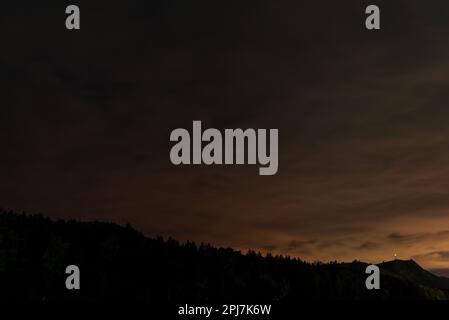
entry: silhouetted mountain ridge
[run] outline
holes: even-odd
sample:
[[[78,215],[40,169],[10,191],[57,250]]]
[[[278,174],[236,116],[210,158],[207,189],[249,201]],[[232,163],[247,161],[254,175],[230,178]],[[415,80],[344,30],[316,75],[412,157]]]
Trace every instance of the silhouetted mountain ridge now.
[[[428,287],[432,287],[449,290],[449,279],[444,277],[438,276],[424,269],[420,266],[413,260],[394,260],[379,264],[380,269],[384,272],[400,278],[414,283],[420,285]]]
[[[448,279],[432,275],[414,263],[394,261],[381,264],[381,290],[367,290],[365,286],[365,263],[357,261],[350,263],[308,263],[301,260],[282,256],[262,255],[253,251],[246,254],[227,248],[215,248],[207,244],[179,243],[173,239],[147,238],[130,226],[123,227],[112,223],[95,222],[53,221],[41,215],[29,215],[0,211],[0,299],[10,298],[36,300],[84,299],[91,300],[103,300],[110,299],[190,302],[195,301],[208,302],[240,301],[297,301],[301,299],[446,299],[446,291],[438,288],[446,288]],[[65,287],[65,267],[74,264],[81,269],[81,290],[68,291]]]

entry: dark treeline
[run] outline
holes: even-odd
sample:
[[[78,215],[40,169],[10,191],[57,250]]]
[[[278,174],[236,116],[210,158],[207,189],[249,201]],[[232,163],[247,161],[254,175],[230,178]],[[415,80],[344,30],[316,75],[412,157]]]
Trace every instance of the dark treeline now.
[[[203,244],[199,245],[189,242],[181,244],[174,240],[158,238],[151,239],[144,236],[130,226],[122,227],[117,224],[98,222],[53,221],[40,215],[29,215],[0,211],[0,299],[13,298],[37,300],[74,299],[124,299],[183,302],[192,301],[214,302],[233,301],[271,301],[276,300],[291,301],[299,299],[409,299],[444,298],[444,293],[440,290],[421,286],[390,273],[381,276],[381,290],[368,291],[365,287],[365,264],[360,262],[347,263],[313,264],[288,257],[263,255],[253,252],[245,254],[228,248],[216,248]],[[81,273],[81,290],[68,291],[65,287],[65,267],[73,264],[79,266]]]

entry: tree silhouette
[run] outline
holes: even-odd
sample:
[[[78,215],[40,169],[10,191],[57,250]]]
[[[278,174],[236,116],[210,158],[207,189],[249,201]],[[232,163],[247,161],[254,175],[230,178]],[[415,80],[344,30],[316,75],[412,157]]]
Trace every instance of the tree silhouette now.
[[[425,299],[447,298],[446,291],[430,286],[426,287],[398,276],[398,270],[393,270],[382,275],[382,290],[366,290],[365,285],[365,264],[357,261],[350,263],[308,263],[296,258],[269,255],[263,256],[258,252],[250,251],[246,254],[227,248],[218,248],[202,243],[198,246],[194,242],[179,243],[173,239],[147,238],[130,226],[123,227],[111,223],[64,221],[53,221],[41,215],[16,214],[10,211],[0,210],[0,299],[11,298],[34,300],[96,299],[121,299],[181,302],[190,301],[214,302],[233,301],[296,301],[303,299]],[[81,291],[65,289],[65,267],[73,263],[81,269]]]

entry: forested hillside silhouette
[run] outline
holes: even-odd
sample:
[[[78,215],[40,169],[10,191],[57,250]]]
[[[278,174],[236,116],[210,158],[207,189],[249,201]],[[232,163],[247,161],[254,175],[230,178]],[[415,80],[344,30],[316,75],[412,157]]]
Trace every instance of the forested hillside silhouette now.
[[[0,210],[0,299],[57,300],[63,299],[102,300],[115,299],[183,302],[266,301],[296,301],[300,299],[446,299],[445,284],[439,285],[439,280],[448,280],[431,275],[432,286],[427,286],[426,278],[419,284],[419,275],[408,270],[415,278],[401,275],[400,263],[392,262],[397,268],[389,264],[388,272],[381,272],[381,290],[367,290],[365,286],[365,263],[360,262],[346,263],[308,263],[298,259],[280,256],[267,256],[251,251],[246,254],[227,248],[215,248],[207,244],[179,243],[173,239],[147,238],[130,226],[123,227],[112,223],[97,222],[53,221],[41,215],[18,214]],[[79,266],[81,273],[81,290],[67,290],[65,286],[65,267],[73,264]],[[427,271],[422,270],[428,278]]]

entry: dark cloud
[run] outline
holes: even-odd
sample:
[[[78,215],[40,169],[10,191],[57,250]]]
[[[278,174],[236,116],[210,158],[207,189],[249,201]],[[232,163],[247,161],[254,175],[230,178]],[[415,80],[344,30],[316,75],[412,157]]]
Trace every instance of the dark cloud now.
[[[319,241],[315,239],[311,240],[293,240],[289,243],[289,247],[296,248],[302,248],[306,246],[313,245],[317,244]]]
[[[414,256],[414,258],[419,259],[430,259],[447,262],[449,261],[449,251],[436,251],[432,252],[429,252],[422,254]]]
[[[426,241],[431,240],[446,239],[449,234],[449,230],[445,230],[441,231],[432,233],[420,233],[410,234],[392,233],[387,236],[389,240],[395,242],[412,244],[418,242]]]
[[[357,248],[361,250],[368,250],[380,248],[381,244],[373,242],[367,241],[358,246]]]

